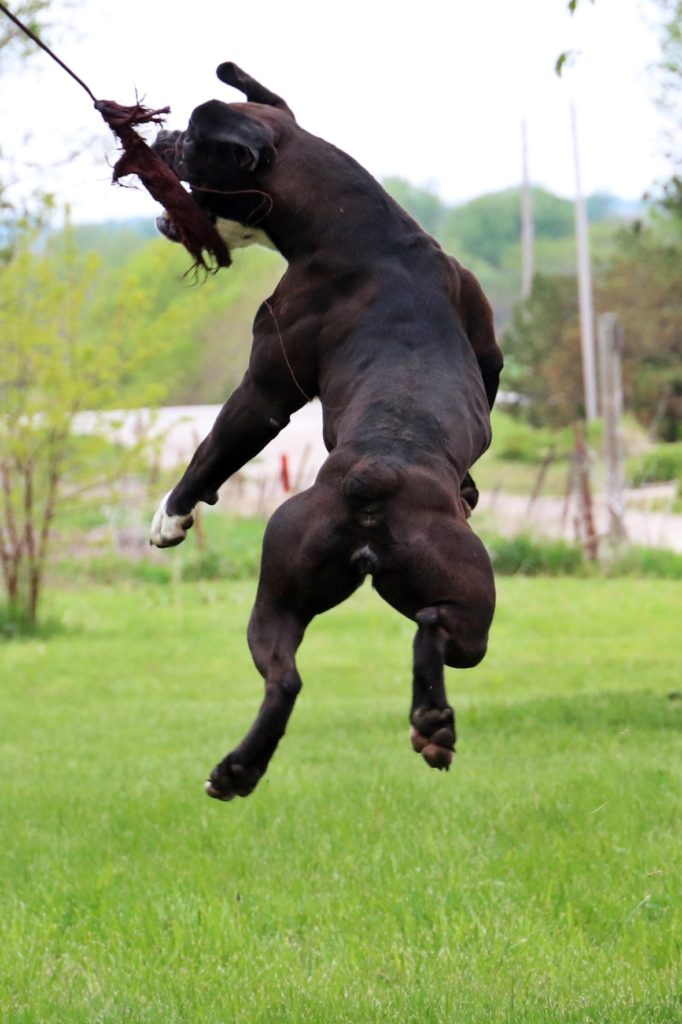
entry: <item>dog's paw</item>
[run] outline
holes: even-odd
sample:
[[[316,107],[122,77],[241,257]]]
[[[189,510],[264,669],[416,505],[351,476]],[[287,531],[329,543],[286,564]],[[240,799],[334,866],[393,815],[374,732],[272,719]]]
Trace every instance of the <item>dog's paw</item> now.
[[[150,543],[160,548],[171,547],[181,543],[185,538],[194,521],[192,512],[184,515],[170,515],[165,511],[170,492],[162,500],[153,518],[150,531]]]
[[[411,716],[412,726],[410,737],[413,748],[416,752],[420,753],[429,766],[442,770],[448,770],[453,761],[456,738],[454,722],[454,714],[451,708],[417,709]]]
[[[232,755],[228,755],[226,759],[213,770],[205,785],[205,790],[208,796],[226,802],[232,800],[235,796],[246,797],[255,789],[263,773],[260,769],[253,767],[245,767],[232,759]]]

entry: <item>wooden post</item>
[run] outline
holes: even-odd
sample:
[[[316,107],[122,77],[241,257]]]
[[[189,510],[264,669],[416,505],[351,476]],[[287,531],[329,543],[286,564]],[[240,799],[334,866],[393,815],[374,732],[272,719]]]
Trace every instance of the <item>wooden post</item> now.
[[[574,424],[575,442],[576,466],[578,481],[578,497],[580,513],[579,520],[585,554],[590,561],[597,561],[598,555],[598,536],[595,528],[590,480],[589,457],[582,423]]]
[[[624,523],[622,438],[620,429],[623,399],[621,357],[623,344],[621,327],[613,313],[600,314],[598,325],[598,333],[602,405],[604,425],[604,453],[607,473],[606,482],[606,498],[609,521],[609,538],[616,543],[624,541],[627,535]]]
[[[537,501],[542,491],[548,470],[555,457],[556,448],[553,444],[548,450],[543,459],[530,497],[526,511],[526,517],[530,516]]]

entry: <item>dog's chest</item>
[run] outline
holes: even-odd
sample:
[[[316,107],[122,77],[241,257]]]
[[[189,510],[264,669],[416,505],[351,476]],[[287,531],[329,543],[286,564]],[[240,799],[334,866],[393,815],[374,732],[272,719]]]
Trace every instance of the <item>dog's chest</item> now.
[[[260,245],[272,249],[276,248],[266,233],[259,228],[244,225],[239,222],[218,217],[216,221],[216,228],[229,250],[255,245]]]

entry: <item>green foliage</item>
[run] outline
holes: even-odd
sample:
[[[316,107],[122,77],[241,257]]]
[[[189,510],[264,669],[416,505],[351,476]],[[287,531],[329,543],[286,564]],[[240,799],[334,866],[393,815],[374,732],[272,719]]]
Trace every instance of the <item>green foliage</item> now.
[[[679,143],[682,118],[682,3],[678,0],[657,0],[663,16],[660,67],[661,102],[672,123],[669,155],[673,172],[658,198],[669,216],[635,224],[635,230],[620,231],[616,244],[597,261],[596,310],[615,312],[625,332],[625,404],[662,439],[672,441],[682,438],[682,377],[680,373],[682,350],[682,294],[679,285],[682,262],[682,179],[679,171],[682,160]],[[514,387],[525,392],[531,400],[530,414],[536,421],[551,416],[550,422],[565,423],[581,412],[581,363],[574,324],[576,317],[575,305],[567,305],[566,283],[543,283],[526,304],[515,311],[508,330],[510,357],[505,383],[516,377]],[[599,196],[588,199],[589,215],[609,218],[613,213],[608,197]],[[562,273],[560,267],[543,259],[537,262],[553,274]],[[563,53],[556,64],[558,72],[570,62],[573,54]],[[579,0],[570,0],[569,9],[573,13]],[[557,311],[552,315],[552,290]]]
[[[39,622],[24,610],[16,605],[0,604],[0,640],[6,641],[11,640],[15,641],[20,639],[45,640],[50,638],[63,631],[63,624],[56,618],[47,618]]]
[[[648,578],[657,579],[682,580],[682,554],[665,549],[633,546],[628,546],[618,553],[612,560],[605,562],[602,568],[603,574],[608,578],[629,577],[644,579]]]
[[[528,402],[527,413],[530,423],[563,426],[582,416],[583,398],[577,294],[575,278],[536,274],[529,300],[516,308],[505,334],[503,345],[507,361],[505,369],[505,386],[524,395]]]
[[[23,57],[36,50],[35,46],[28,38],[4,13],[0,11],[0,61],[10,59],[17,53]],[[44,16],[51,5],[49,0],[15,0],[10,6],[12,13],[32,31],[41,37],[44,26]]]
[[[580,577],[597,576],[612,579],[627,577],[645,579],[682,580],[682,555],[666,549],[628,545],[600,561],[598,565],[588,564],[581,547],[562,541],[521,534],[510,538],[495,536],[486,538],[486,544],[497,576],[559,577],[572,576]]]
[[[276,254],[257,248],[237,252],[233,267],[203,281],[184,277],[189,262],[183,250],[159,237],[151,237],[153,222],[133,221],[128,223],[79,226],[73,233],[78,249],[96,248],[102,264],[94,279],[86,313],[85,329],[97,346],[115,330],[131,352],[140,338],[162,342],[155,367],[136,371],[136,379],[146,387],[153,383],[152,377],[163,381],[171,404],[221,403],[242,376],[251,342],[253,318],[263,298],[273,290],[285,264]],[[518,237],[520,194],[515,190],[452,208],[426,189],[419,189],[400,179],[388,179],[386,186],[418,221],[479,276],[493,304],[498,324],[506,321],[520,290],[520,253]],[[539,259],[550,268],[565,271],[575,266],[571,203],[535,189]],[[595,243],[606,249],[614,232],[613,222],[602,220],[592,226]],[[595,216],[611,215],[606,198],[595,204]]]
[[[414,187],[402,179],[390,178],[383,183],[393,197],[450,252],[478,276],[492,304],[497,324],[503,327],[519,297],[521,285],[521,193],[519,188],[480,197],[464,204],[449,206],[427,190]],[[545,273],[573,274],[576,265],[573,204],[540,188],[533,188],[533,196],[536,261]],[[620,202],[604,192],[588,199],[591,244],[595,255],[607,257],[613,246],[613,239],[625,215]]]
[[[426,231],[435,237],[439,237],[451,209],[436,194],[425,188],[420,188],[399,177],[390,177],[383,180],[383,186],[389,193],[419,224]]]
[[[11,257],[21,223],[39,225],[46,224],[44,215],[52,202],[52,197],[44,194],[33,194],[28,201],[20,204],[9,198],[8,187],[14,180],[8,180],[9,170],[4,166],[2,150],[0,146],[0,265]],[[16,59],[23,61],[31,54],[39,51],[35,45],[17,25],[0,11],[0,73]],[[52,5],[50,0],[14,0],[9,6],[16,17],[42,39],[47,23],[47,15]]]
[[[675,441],[682,436],[682,290],[679,285],[682,269],[682,219],[659,218],[635,231],[622,231],[615,256],[602,271],[598,280],[599,307],[615,312],[624,330],[624,381],[626,405],[663,440]]]
[[[452,209],[443,229],[444,246],[455,254],[459,250],[484,261],[492,267],[499,269],[503,266],[505,252],[518,244],[521,232],[521,194],[519,189],[511,189],[503,192],[484,196]],[[574,232],[574,216],[572,203],[535,187],[532,193],[535,235],[539,239],[556,239],[572,237]]]
[[[201,519],[184,544],[173,551],[160,551],[149,546],[128,556],[108,550],[102,553],[56,558],[51,570],[52,581],[61,586],[126,583],[153,583],[165,585],[202,580],[239,580],[257,578],[259,570],[262,539],[265,523],[261,518],[240,519],[228,517],[219,511],[205,511],[200,509]]]
[[[635,486],[643,484],[673,481],[679,481],[682,486],[682,442],[657,445],[654,449],[629,459],[627,466],[627,476]]]
[[[584,555],[581,548],[560,540],[550,540],[521,534],[511,538],[501,538],[487,539],[486,543],[496,572],[501,575],[548,576],[583,575],[586,570]]]
[[[664,207],[679,219],[682,215],[682,149],[680,145],[680,132],[682,122],[682,0],[657,0],[663,19],[661,46],[661,58],[658,65],[660,89],[659,104],[667,115],[670,127],[668,133],[669,150],[668,155],[671,163],[672,173],[668,181],[663,184],[661,197]]]
[[[246,366],[252,338],[251,324],[259,305],[281,275],[284,264],[279,256],[262,249],[239,253],[232,267],[215,276],[186,276],[189,261],[184,249],[159,237],[135,246],[125,261],[104,267],[96,282],[87,312],[86,330],[98,345],[116,332],[124,349],[132,355],[140,344],[154,342],[157,353],[155,361],[135,370],[135,382],[148,389],[157,381],[161,382],[171,404],[222,403],[241,378]],[[107,245],[114,246],[114,235],[107,237]]]
[[[661,439],[675,440],[682,431],[682,297],[679,282],[682,263],[682,239],[671,222],[655,218],[648,224],[620,232],[610,257],[596,266],[596,309],[614,312],[624,331],[623,372],[625,405],[644,425],[652,427]],[[521,392],[530,402],[526,412],[532,422],[561,426],[583,416],[583,385],[576,281],[573,276],[537,274],[529,300],[517,306],[505,331],[503,346],[506,354],[505,387]]]
[[[518,415],[513,416],[497,409],[493,413],[494,453],[496,458],[516,462],[538,465],[551,453],[556,458],[565,458],[572,453],[574,446],[572,431],[564,430],[558,431],[545,428],[536,428]]]
[[[133,218],[126,220],[106,221],[75,225],[72,229],[75,243],[79,249],[97,253],[103,267],[108,271],[122,267],[129,262],[136,251],[152,240],[159,241],[159,233],[152,218]]]
[[[143,385],[144,368],[156,353],[154,337],[136,337],[135,344],[126,344],[136,313],[136,297],[128,294],[117,309],[116,331],[96,340],[83,329],[97,268],[94,256],[78,252],[68,229],[41,251],[31,233],[26,231],[6,264],[0,267],[0,395],[3,401],[0,422],[0,481],[3,501],[0,505],[0,565],[9,614],[35,622],[55,518],[61,501],[77,502],[88,488],[110,481],[132,465],[139,448],[119,449],[100,438],[86,441],[73,436],[73,417],[86,410],[144,404],[162,394]]]

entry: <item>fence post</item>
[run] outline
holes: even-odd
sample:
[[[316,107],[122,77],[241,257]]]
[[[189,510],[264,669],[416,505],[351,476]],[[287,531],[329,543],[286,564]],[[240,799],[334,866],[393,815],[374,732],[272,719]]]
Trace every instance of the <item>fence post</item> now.
[[[575,444],[575,459],[578,505],[578,528],[582,537],[583,547],[587,558],[591,561],[596,562],[598,558],[598,535],[595,527],[592,494],[590,476],[590,459],[582,423],[576,422],[574,426]]]
[[[600,367],[601,395],[604,429],[604,454],[606,466],[606,500],[608,512],[608,534],[613,543],[625,541],[627,536],[624,523],[623,484],[623,459],[621,429],[621,421],[623,402],[622,375],[622,350],[623,346],[622,329],[613,313],[603,313],[598,318],[598,336]]]

